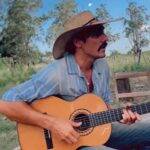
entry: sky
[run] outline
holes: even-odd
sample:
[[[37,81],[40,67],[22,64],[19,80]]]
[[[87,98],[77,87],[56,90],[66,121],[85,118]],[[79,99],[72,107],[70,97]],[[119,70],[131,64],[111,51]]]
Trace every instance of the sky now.
[[[136,2],[139,6],[142,5],[146,8],[146,12],[149,16],[150,14],[150,0],[76,0],[77,5],[79,13],[80,12],[86,10],[90,10],[93,14],[96,12],[96,8],[102,4],[105,4],[108,11],[110,15],[114,18],[125,17],[126,15],[126,8],[128,7],[128,3],[132,1],[132,2]],[[130,50],[130,45],[128,39],[126,39],[124,34],[123,31],[123,22],[115,22],[111,24],[112,33],[120,33],[120,39],[115,42],[109,44],[107,48],[107,52],[109,55],[112,51],[116,50],[122,53],[125,53]],[[54,6],[61,0],[42,0],[43,2],[43,6],[40,11],[39,13],[43,14],[47,12],[48,10],[53,9],[54,9]],[[37,44],[40,50],[44,52],[45,51],[51,51],[52,47],[47,45],[46,42],[38,42]],[[43,25],[44,29],[45,33],[46,33],[48,27],[48,23]],[[147,50],[150,50],[150,46],[149,46],[143,49]],[[149,24],[150,26],[150,21]]]

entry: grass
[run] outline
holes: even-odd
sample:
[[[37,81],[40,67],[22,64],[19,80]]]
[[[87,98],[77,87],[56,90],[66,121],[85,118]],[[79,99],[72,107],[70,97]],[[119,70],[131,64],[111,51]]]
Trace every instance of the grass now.
[[[11,68],[11,67],[7,61],[2,61],[4,60],[0,59],[0,95],[3,93],[8,89],[30,78],[33,73],[35,73],[35,69],[33,67],[29,67],[29,68],[24,66],[18,65],[17,64],[15,68]],[[17,148],[18,142],[16,128],[16,127],[15,123],[8,120],[9,119],[4,119],[4,117],[2,116],[0,116],[0,150],[13,150],[16,146]]]
[[[36,72],[35,65],[33,68],[33,66],[29,68],[25,66],[18,65],[14,68],[11,68],[11,67],[7,61],[2,61],[4,60],[0,59],[0,95],[3,93],[8,89],[30,78],[32,74]],[[150,70],[150,52],[144,52],[141,60],[141,64],[139,65],[134,64],[134,60],[133,56],[127,55],[120,55],[112,56],[107,58],[109,65],[112,71],[113,72],[117,72],[140,71]],[[0,116],[0,150],[13,150],[18,144],[17,135],[16,130],[15,123],[12,122],[8,120],[5,120],[4,117]],[[37,65],[40,66],[41,68],[41,65]]]
[[[0,94],[1,94],[5,91],[11,87],[20,83],[30,78],[33,73],[35,73],[35,69],[33,67],[29,67],[29,68],[25,66],[20,65],[16,65],[16,67],[14,68],[10,68],[12,67],[7,64],[8,63],[3,63],[1,60],[0,63],[0,71],[1,69],[0,76]]]
[[[18,142],[16,128],[15,123],[8,120],[9,119],[4,119],[5,117],[0,116],[0,150],[13,150],[16,146],[17,148]]]
[[[132,55],[128,55],[126,54],[127,55],[123,54],[125,55],[122,54],[108,57],[107,59],[110,67],[113,73],[114,72],[122,72],[137,71],[150,71],[150,51],[146,51],[148,52],[143,52],[142,56],[141,57],[141,63],[139,65],[135,63],[134,62],[134,56]]]

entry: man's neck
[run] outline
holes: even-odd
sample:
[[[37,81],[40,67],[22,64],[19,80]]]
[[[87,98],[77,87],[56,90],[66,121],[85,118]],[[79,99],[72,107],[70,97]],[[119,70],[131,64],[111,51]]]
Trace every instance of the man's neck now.
[[[81,70],[81,71],[86,72],[92,69],[93,63],[94,63],[94,59],[93,59],[90,57],[86,55],[84,55],[80,53],[77,53],[73,56],[75,56],[75,59]]]

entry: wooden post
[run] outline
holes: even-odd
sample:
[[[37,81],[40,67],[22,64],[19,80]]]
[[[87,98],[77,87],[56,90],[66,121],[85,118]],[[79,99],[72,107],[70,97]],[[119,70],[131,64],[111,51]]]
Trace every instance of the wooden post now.
[[[129,78],[124,78],[120,79],[116,79],[117,92],[118,90],[117,94],[122,93],[130,93],[131,92],[130,81],[129,83]],[[128,101],[130,100],[133,100],[133,98],[131,97],[128,97],[124,98],[121,99]],[[119,101],[119,99],[121,98],[117,97]]]

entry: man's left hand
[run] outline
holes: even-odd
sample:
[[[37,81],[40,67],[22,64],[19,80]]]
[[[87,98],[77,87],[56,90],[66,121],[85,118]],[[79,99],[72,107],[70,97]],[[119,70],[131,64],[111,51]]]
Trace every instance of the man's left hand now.
[[[130,109],[126,108],[127,109],[123,109],[123,114],[122,115],[123,119],[119,122],[126,124],[131,124],[137,122],[135,121],[140,121],[141,120],[141,116],[137,113],[136,112],[132,112]]]

